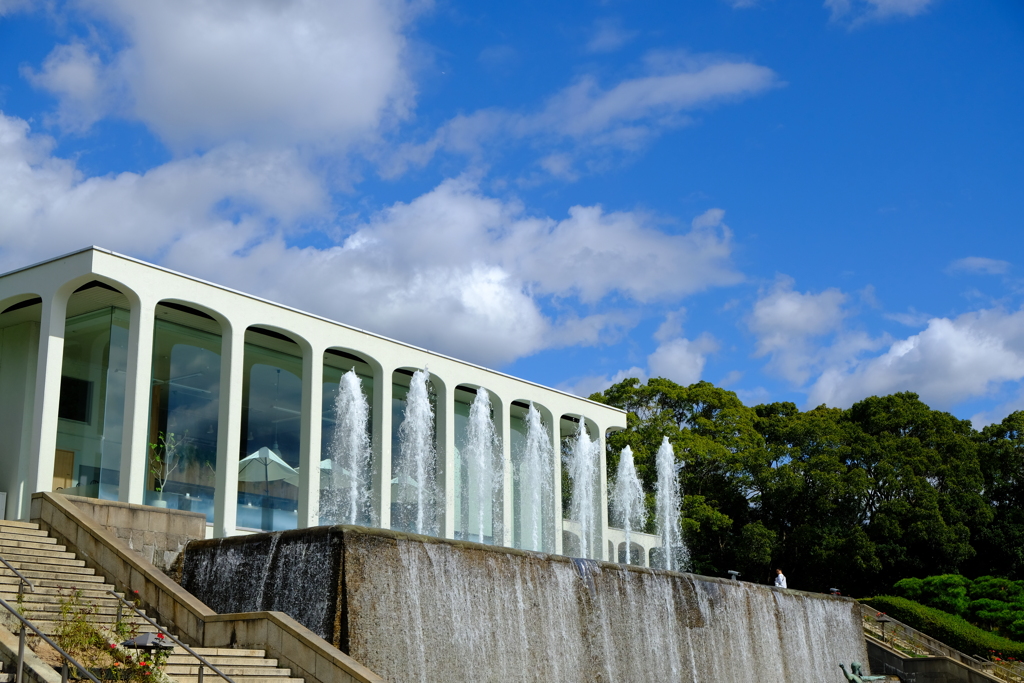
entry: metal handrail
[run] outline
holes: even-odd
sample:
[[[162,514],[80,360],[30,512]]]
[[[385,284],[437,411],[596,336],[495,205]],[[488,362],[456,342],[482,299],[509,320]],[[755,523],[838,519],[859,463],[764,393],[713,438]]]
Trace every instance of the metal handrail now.
[[[171,634],[165,629],[147,615],[135,605],[128,601],[121,595],[112,590],[108,590],[108,593],[112,595],[125,605],[132,609],[165,636],[181,647],[200,662],[198,674],[198,683],[203,683],[204,673],[204,666],[208,667],[215,673],[229,683],[236,683],[233,679],[221,671],[204,657],[196,652],[190,647]],[[119,603],[119,621],[120,619],[120,609],[121,605]]]
[[[21,622],[21,627],[19,633],[19,647],[16,676],[16,683],[24,683],[23,670],[26,642],[26,627],[30,629],[44,641],[65,658],[62,667],[62,683],[67,683],[68,677],[68,668],[67,663],[69,662],[94,683],[102,683],[96,677],[55,642],[47,636],[13,607],[0,597],[0,606],[5,608]]]
[[[0,556],[0,563],[4,564],[9,569],[20,579],[19,592],[23,592],[27,586],[27,592],[34,592],[34,584],[27,578],[16,568],[1,555]]]

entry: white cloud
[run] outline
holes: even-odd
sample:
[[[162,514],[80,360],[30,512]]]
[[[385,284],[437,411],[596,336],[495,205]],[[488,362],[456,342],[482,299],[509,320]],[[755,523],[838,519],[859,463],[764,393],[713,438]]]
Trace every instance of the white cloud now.
[[[636,317],[602,303],[608,296],[639,302],[678,298],[706,288],[734,283],[741,278],[731,265],[729,234],[719,211],[697,217],[690,232],[664,234],[647,215],[625,212],[608,213],[595,206],[575,206],[563,220],[529,215],[518,201],[485,196],[471,178],[449,180],[411,202],[397,203],[354,225],[333,225],[331,197],[295,152],[256,150],[241,144],[219,146],[205,154],[178,159],[145,172],[85,178],[72,162],[54,157],[50,138],[31,135],[26,121],[0,115],[0,267],[14,267],[92,244],[159,261],[170,267],[443,352],[489,364],[500,364],[549,347],[608,342],[636,323]],[[338,247],[291,247],[290,242],[309,224],[348,234]],[[561,303],[544,312],[548,297]]]
[[[401,33],[412,12],[398,1],[355,0],[343,3],[317,3],[300,0],[240,3],[224,0],[165,0],[141,3],[133,0],[96,0],[82,3],[87,16],[102,19],[123,33],[125,45],[108,57],[110,45],[73,43],[55,48],[31,81],[60,97],[59,120],[65,125],[87,126],[105,113],[140,119],[174,148],[212,147],[236,139],[275,143],[316,143],[320,146],[341,145],[374,133],[387,122],[406,116],[414,94],[404,63],[407,42]]]
[[[110,104],[111,94],[102,76],[103,67],[98,56],[91,52],[81,41],[59,46],[46,57],[40,73],[26,67],[21,71],[35,87],[45,89],[58,96],[60,102],[55,121],[65,129],[79,131],[87,128],[104,116]]]
[[[886,19],[896,17],[912,17],[923,13],[936,0],[825,0],[824,5],[830,10],[832,21],[848,20],[855,26],[869,21]]]
[[[131,173],[84,178],[72,162],[51,156],[52,141],[44,136],[30,136],[27,122],[0,114],[0,206],[0,264],[9,268],[96,243],[152,259],[183,233],[213,231],[224,226],[245,227],[253,238],[265,233],[270,222],[292,224],[300,218],[325,212],[328,200],[319,180],[311,175],[292,152],[255,152],[242,145],[223,146],[204,155],[179,159],[141,174]],[[236,219],[229,216],[231,211],[242,214]]]
[[[995,423],[999,423],[1009,415],[1014,412],[1024,410],[1024,388],[1020,388],[1011,399],[993,407],[973,415],[970,419],[974,428],[979,430],[988,425]]]
[[[894,343],[881,355],[831,367],[823,372],[810,389],[809,400],[811,404],[823,403],[844,407],[867,396],[903,391],[916,391],[926,403],[938,408],[948,408],[968,398],[987,395],[1002,383],[1024,379],[1024,310],[1010,313],[1000,309],[988,309],[961,315],[955,318],[932,318],[924,331]]]
[[[654,335],[654,339],[661,342],[647,358],[647,369],[636,366],[608,375],[595,375],[582,377],[562,385],[562,389],[584,397],[603,390],[627,378],[636,378],[645,383],[649,377],[663,377],[685,386],[701,381],[708,356],[719,349],[719,342],[711,335],[705,332],[693,340],[682,337],[681,319],[685,313],[684,309],[666,314],[665,320]],[[738,380],[742,373],[729,373],[734,380]]]
[[[1012,265],[1007,261],[982,257],[966,257],[953,261],[947,268],[947,272],[952,273],[962,272],[992,275],[999,275],[1007,273]]]
[[[611,386],[629,378],[636,378],[642,383],[646,382],[648,378],[646,372],[643,368],[634,366],[628,369],[619,371],[612,375],[597,375],[581,377],[571,382],[559,384],[557,388],[581,397],[588,397],[594,393],[602,392]]]
[[[595,22],[590,38],[586,45],[586,51],[593,53],[606,53],[616,51],[630,42],[638,35],[637,31],[624,30],[616,20],[604,19]]]
[[[755,356],[770,356],[769,369],[800,386],[810,377],[815,365],[821,360],[820,349],[811,341],[837,331],[848,314],[844,306],[848,296],[833,287],[817,294],[793,291],[793,279],[781,276],[773,287],[758,299],[748,320],[748,326],[757,338]]]
[[[700,380],[705,366],[707,355],[718,349],[718,342],[706,333],[694,340],[678,338],[661,343],[648,358],[648,365],[651,376],[663,377],[684,386],[692,384]]]
[[[427,143],[402,145],[392,157],[381,162],[385,176],[400,175],[407,167],[424,165],[440,150],[477,157],[485,151],[503,143],[526,140],[541,143],[546,152],[540,165],[557,177],[565,177],[571,174],[571,163],[581,148],[627,150],[638,149],[663,130],[688,123],[685,111],[751,96],[780,85],[773,70],[749,62],[717,60],[665,53],[648,55],[647,75],[624,80],[606,89],[592,76],[584,76],[550,98],[539,111],[528,115],[493,107],[457,117],[444,124]]]

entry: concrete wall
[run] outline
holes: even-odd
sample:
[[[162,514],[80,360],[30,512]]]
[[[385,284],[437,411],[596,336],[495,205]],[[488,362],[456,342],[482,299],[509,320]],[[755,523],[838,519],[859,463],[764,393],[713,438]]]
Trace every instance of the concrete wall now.
[[[75,496],[63,496],[149,562],[166,573],[175,575],[174,565],[188,541],[205,539],[207,524],[204,514]]]

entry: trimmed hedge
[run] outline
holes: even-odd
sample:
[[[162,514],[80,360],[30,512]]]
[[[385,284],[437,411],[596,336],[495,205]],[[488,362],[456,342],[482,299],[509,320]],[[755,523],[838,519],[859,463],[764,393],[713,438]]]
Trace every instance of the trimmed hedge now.
[[[1024,660],[1024,644],[995,634],[980,628],[968,622],[961,617],[903,598],[892,596],[879,596],[860,600],[865,604],[880,612],[884,612],[895,619],[964,653],[988,659],[995,655],[1005,660],[1009,659]]]

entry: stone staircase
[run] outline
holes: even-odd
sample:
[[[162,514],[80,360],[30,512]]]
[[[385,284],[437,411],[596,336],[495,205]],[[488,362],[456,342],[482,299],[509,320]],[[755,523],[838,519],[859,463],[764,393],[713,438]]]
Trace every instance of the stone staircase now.
[[[0,555],[34,584],[34,591],[22,593],[20,604],[28,619],[47,635],[53,637],[58,624],[62,601],[79,592],[81,603],[89,608],[88,620],[108,629],[116,622],[119,600],[108,592],[114,588],[64,546],[60,545],[36,524],[0,519]],[[263,650],[208,648],[192,648],[237,683],[303,683],[301,678],[292,678],[290,670],[278,667],[277,659],[268,659]],[[198,660],[182,648],[176,647],[170,654],[165,671],[169,678],[180,683],[198,683]],[[20,580],[9,568],[0,563],[0,597],[13,606],[17,604]],[[140,632],[158,630],[141,617],[135,616],[130,620]],[[215,683],[221,679],[207,668],[204,673],[204,683]],[[6,683],[12,674],[0,672],[0,683]]]

